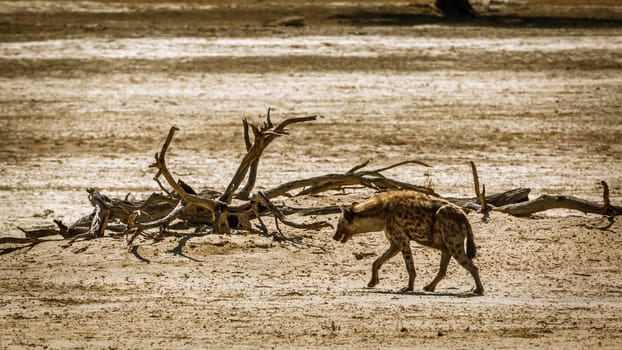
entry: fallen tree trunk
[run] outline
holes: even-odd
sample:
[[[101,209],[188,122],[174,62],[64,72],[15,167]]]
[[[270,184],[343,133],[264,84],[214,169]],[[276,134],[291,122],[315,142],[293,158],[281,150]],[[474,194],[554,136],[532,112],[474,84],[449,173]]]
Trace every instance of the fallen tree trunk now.
[[[552,209],[567,209],[580,211],[586,214],[590,213],[608,216],[618,216],[622,211],[622,207],[616,206],[611,206],[607,208],[603,205],[572,196],[556,195],[541,195],[538,198],[524,202],[504,205],[499,207],[494,207],[492,210],[515,216],[526,216]]]
[[[564,195],[542,195],[535,199],[531,200],[522,200],[518,202],[508,203],[490,202],[487,197],[483,194],[484,190],[480,194],[479,183],[479,178],[475,164],[471,161],[470,163],[472,170],[475,193],[480,202],[478,207],[477,203],[473,206],[477,208],[484,214],[483,219],[486,219],[490,211],[496,211],[515,216],[528,216],[536,213],[554,209],[567,209],[580,211],[586,214],[590,213],[608,216],[610,224],[606,228],[610,227],[613,223],[615,217],[621,215],[622,211],[622,207],[611,205],[609,197],[609,189],[608,184],[604,181],[600,181],[603,188],[603,204],[599,204],[572,196]]]

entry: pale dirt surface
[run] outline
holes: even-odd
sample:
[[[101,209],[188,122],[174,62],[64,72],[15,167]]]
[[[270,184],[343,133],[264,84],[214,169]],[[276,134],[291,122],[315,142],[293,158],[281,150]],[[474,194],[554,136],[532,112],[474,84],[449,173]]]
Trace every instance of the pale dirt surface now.
[[[172,124],[179,127],[169,155],[170,170],[196,188],[224,189],[243,154],[241,118],[259,122],[269,106],[275,109],[273,119],[319,114],[317,122],[291,127],[291,134],[270,144],[261,162],[258,189],[305,177],[346,170],[369,158],[374,168],[409,159],[425,161],[433,168],[403,167],[386,174],[416,184],[430,183],[441,195],[470,196],[472,189],[468,160],[474,160],[489,193],[530,186],[533,198],[539,194],[569,194],[600,202],[600,180],[607,180],[614,204],[622,203],[622,26],[607,24],[511,20],[467,25],[430,22],[425,7],[397,3],[367,2],[293,6],[283,1],[262,2],[242,1],[236,6],[223,6],[223,1],[198,1],[185,3],[133,2],[0,1],[0,236],[21,236],[17,228],[46,224],[56,217],[68,223],[90,212],[85,187],[94,186],[111,196],[145,196],[158,189],[148,166]],[[418,273],[414,294],[395,294],[408,280],[402,259],[397,256],[383,267],[378,288],[365,289],[373,259],[388,247],[383,234],[368,234],[343,246],[332,242],[330,229],[318,232],[284,229],[286,236],[302,237],[307,249],[252,235],[205,236],[184,240],[181,254],[174,253],[181,240],[142,241],[135,255],[127,252],[124,240],[109,238],[75,243],[70,249],[55,241],[0,256],[0,349],[41,348],[252,348],[256,347],[433,348],[619,348],[622,343],[622,229],[617,222],[606,232],[586,227],[605,223],[601,217],[554,210],[528,219],[495,214],[485,223],[474,213],[470,214],[480,254],[477,261],[487,295],[477,298],[464,293],[474,287],[470,276],[454,262],[434,294],[420,291],[435,275],[441,254],[412,244]],[[562,8],[565,16],[620,20],[616,1],[571,2]],[[559,12],[560,1],[515,2],[490,11],[540,16]],[[291,205],[330,205],[365,199],[371,193],[359,190],[296,200],[278,199]],[[299,28],[270,27],[265,24],[291,14],[305,15],[307,26]],[[300,222],[317,218],[293,217]],[[365,253],[360,261],[353,253]]]

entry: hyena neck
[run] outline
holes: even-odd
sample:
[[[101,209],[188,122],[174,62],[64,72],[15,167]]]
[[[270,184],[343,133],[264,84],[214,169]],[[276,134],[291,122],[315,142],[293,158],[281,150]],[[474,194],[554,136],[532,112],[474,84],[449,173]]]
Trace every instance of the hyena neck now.
[[[384,230],[385,222],[384,207],[382,202],[375,199],[372,199],[361,204],[357,204],[352,208],[355,215],[354,222],[357,233],[374,232]]]

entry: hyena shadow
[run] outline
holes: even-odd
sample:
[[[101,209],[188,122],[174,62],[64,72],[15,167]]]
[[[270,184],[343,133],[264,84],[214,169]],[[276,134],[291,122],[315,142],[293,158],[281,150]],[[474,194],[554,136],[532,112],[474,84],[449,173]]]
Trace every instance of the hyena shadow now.
[[[479,297],[484,296],[473,291],[465,292],[437,292],[415,291],[409,291],[401,292],[403,291],[386,290],[382,290],[366,288],[361,290],[365,293],[381,294],[394,295],[417,296],[428,297],[447,297],[464,298]]]

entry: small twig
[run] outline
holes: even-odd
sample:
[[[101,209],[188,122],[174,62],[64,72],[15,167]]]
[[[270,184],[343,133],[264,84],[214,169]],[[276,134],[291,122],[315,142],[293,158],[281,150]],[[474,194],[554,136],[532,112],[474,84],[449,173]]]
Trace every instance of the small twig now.
[[[132,229],[137,228],[141,230],[158,227],[169,223],[180,215],[186,207],[186,206],[182,200],[179,200],[176,206],[165,216],[157,220],[150,222],[136,223],[135,219],[143,213],[139,210],[133,211],[129,216],[127,225],[128,229]]]
[[[141,214],[140,210],[134,210],[130,215],[128,219],[126,231],[124,233],[126,238],[126,242],[129,248],[128,248],[131,252],[131,246],[136,237],[143,231],[140,227],[135,227],[135,220],[138,216],[142,215]],[[128,233],[132,233],[131,237],[128,239]]]
[[[477,198],[480,199],[480,205],[481,203],[481,197],[480,190],[479,179],[477,171],[477,169],[474,162],[473,161],[469,161],[472,171],[473,178],[474,184],[474,190]]]
[[[268,107],[266,118],[266,122],[265,122],[263,127],[262,130],[263,131],[271,129],[273,127],[273,123],[272,123],[270,118],[270,114],[273,109],[270,107]]]
[[[486,191],[485,184],[482,185],[482,190],[480,198],[480,202],[481,206],[480,211],[483,215],[482,220],[485,221],[489,218],[489,215],[490,209],[486,202]]]
[[[605,231],[609,229],[615,222],[615,217],[613,214],[613,209],[611,206],[609,196],[609,188],[607,183],[604,180],[600,182],[603,187],[603,200],[604,204],[603,211],[608,221],[608,224],[604,226],[596,226],[588,224],[584,225],[588,228],[592,229],[596,229]]]
[[[242,120],[243,124],[244,139],[246,150],[247,151],[251,150],[252,144],[250,140],[249,129],[249,124],[247,119],[245,118]]]
[[[267,237],[271,236],[267,227],[261,218],[261,217],[257,211],[256,217],[260,224],[259,227],[263,235]]]
[[[308,224],[302,224],[293,222],[285,219],[285,217],[279,209],[267,198],[263,192],[259,191],[257,194],[261,199],[262,204],[268,208],[272,213],[276,217],[274,218],[280,220],[284,224],[295,228],[302,229],[320,230],[320,229],[328,227],[333,228],[331,224],[325,221],[321,221]]]
[[[173,138],[175,132],[181,130],[175,126],[172,126],[169,130],[169,132],[165,141],[158,156],[157,152],[156,155],[157,162],[161,164],[165,164],[165,156],[168,149]]]
[[[591,229],[595,229],[605,231],[609,229],[615,222],[614,216],[605,216],[606,219],[607,217],[608,223],[608,224],[604,226],[598,226],[587,223],[585,225],[586,228]]]
[[[259,156],[251,163],[249,172],[246,183],[242,189],[236,194],[235,198],[243,200],[248,200],[253,189],[255,184],[258,170],[259,162]],[[249,131],[249,126],[248,122],[245,118],[243,121],[244,131],[244,139],[247,153],[249,152],[254,144],[250,142]],[[272,124],[269,120],[270,107],[268,111],[267,123],[272,127]],[[257,133],[255,133],[255,137],[259,137]]]
[[[345,173],[347,175],[351,175],[355,173],[357,171],[367,166],[370,162],[370,160],[367,160],[362,163],[352,168]]]
[[[611,206],[609,196],[609,188],[607,183],[604,180],[600,182],[603,187],[603,192],[604,206],[604,210],[605,212],[609,212],[611,210]]]
[[[278,133],[282,133],[284,131],[285,127],[291,124],[317,120],[317,115],[313,115],[313,116],[302,117],[292,118],[287,119],[280,123],[274,130],[274,131]]]
[[[159,179],[160,175],[162,174],[161,170],[158,170],[158,171],[154,177],[153,180],[155,180],[158,185],[162,191],[166,193],[169,196],[171,196],[171,194],[169,190],[164,187]]]
[[[416,160],[406,160],[408,161],[404,161],[390,165],[386,167],[368,171],[358,173],[358,175],[364,175],[373,174],[375,175],[384,177],[381,173],[381,172],[404,165],[409,164],[416,164],[421,165],[427,167],[431,167],[431,166],[423,162]]]
[[[223,206],[219,205],[217,205],[212,215],[213,220],[212,225],[212,229],[215,234],[227,233],[229,232],[222,232],[220,227],[221,217],[223,213]]]

